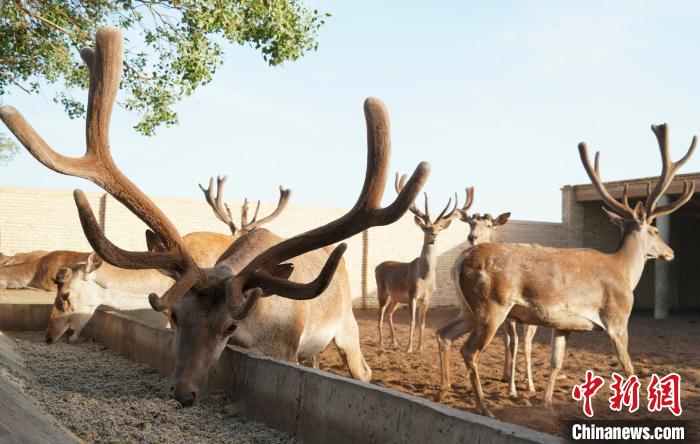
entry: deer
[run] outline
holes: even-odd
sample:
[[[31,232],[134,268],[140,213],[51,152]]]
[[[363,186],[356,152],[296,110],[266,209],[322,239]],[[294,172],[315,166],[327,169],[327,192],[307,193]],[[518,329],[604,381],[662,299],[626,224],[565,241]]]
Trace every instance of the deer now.
[[[348,284],[335,278],[347,245],[343,241],[372,227],[392,224],[404,214],[427,180],[430,164],[421,162],[398,197],[388,207],[381,207],[391,150],[388,110],[378,98],[365,99],[364,108],[367,130],[367,162],[363,186],[355,205],[342,217],[285,240],[262,228],[239,236],[221,256],[214,267],[202,268],[197,265],[174,225],[156,205],[120,171],[111,156],[108,132],[112,109],[120,81],[123,55],[123,38],[118,28],[102,27],[96,33],[95,48],[83,48],[80,53],[90,74],[86,123],[86,151],[82,157],[70,158],[57,153],[45,142],[19,111],[10,106],[0,107],[0,118],[28,151],[43,165],[59,173],[90,180],[116,199],[140,219],[158,236],[167,251],[127,251],[116,246],[105,236],[83,191],[76,188],[74,195],[81,226],[93,250],[110,265],[128,269],[158,269],[174,278],[174,284],[161,295],[152,293],[147,297],[152,308],[167,315],[175,331],[175,363],[170,379],[170,395],[183,406],[192,406],[206,393],[209,369],[217,361],[228,342],[261,352],[269,356],[294,363],[318,353],[333,339],[355,378],[368,381],[372,373],[361,354],[357,324],[351,315]]]
[[[478,360],[481,352],[487,347],[500,325],[507,320],[552,328],[550,373],[544,396],[544,407],[551,410],[555,382],[563,363],[566,340],[572,331],[603,330],[611,340],[624,372],[628,377],[635,373],[628,351],[628,322],[634,302],[633,291],[641,277],[646,261],[650,259],[673,260],[674,252],[664,241],[652,223],[657,218],[671,214],[691,199],[695,189],[695,182],[686,180],[680,197],[671,203],[659,206],[658,202],[671,184],[679,168],[686,163],[696,149],[697,137],[693,137],[689,150],[679,161],[673,163],[669,150],[667,124],[651,125],[659,146],[662,164],[661,174],[644,202],[639,202],[633,207],[629,205],[628,186],[624,186],[621,201],[612,196],[601,179],[599,166],[600,152],[596,153],[594,166],[590,161],[586,143],[580,142],[578,148],[583,167],[605,205],[603,209],[621,233],[620,243],[614,252],[608,253],[582,248],[552,248],[526,244],[485,243],[466,250],[455,264],[453,271],[464,308],[462,317],[440,331],[441,382],[439,398],[450,388],[450,344],[456,338],[470,331],[472,332],[460,351],[469,373],[478,411],[484,415],[493,416],[485,403],[478,370]]]
[[[15,264],[2,266],[0,268],[0,289],[18,289],[31,288],[46,291],[56,291],[56,286],[53,279],[60,268],[67,266],[71,267],[86,260],[89,254],[87,253],[63,250],[58,250],[46,254],[35,259],[29,260]]]
[[[47,344],[54,344],[67,332],[71,332],[67,342],[74,344],[78,339],[83,328],[101,305],[127,310],[151,308],[149,302],[142,296],[151,292],[162,292],[172,285],[173,279],[156,270],[133,270],[118,268],[106,263],[93,252],[88,257],[86,261],[73,266],[59,269],[54,280],[57,286],[57,293],[45,334]],[[256,223],[260,200],[252,221],[247,221],[248,204],[246,199],[243,205],[241,215],[241,230],[237,229],[232,217],[228,205],[222,204],[223,190],[227,177],[218,177],[217,196],[212,195],[213,176],[210,181],[208,190],[200,186],[209,204],[216,210],[221,208],[221,214],[227,217],[226,223],[231,229],[231,236],[213,232],[194,232],[182,237],[185,245],[199,267],[213,267],[220,256],[241,233],[253,230],[280,214],[288,201],[291,191],[280,187],[281,196],[277,209],[270,215]],[[155,233],[149,229],[145,231],[148,251],[165,252],[166,248]]]
[[[124,310],[147,309],[151,306],[144,296],[150,292],[163,292],[173,285],[173,279],[156,270],[149,269],[139,270],[122,269],[104,262],[96,253],[92,251],[85,261],[57,270],[54,280],[57,287],[56,295],[45,334],[46,344],[55,344],[66,332],[70,332],[68,339],[69,344],[76,343],[83,329],[92,317],[99,306],[107,306]],[[184,236],[183,240],[198,265],[204,267],[212,267],[220,255],[232,242],[230,236],[217,233],[203,232],[196,232]],[[149,251],[158,251],[163,248],[157,236],[150,230],[146,230],[146,241]]]
[[[375,267],[375,275],[379,304],[379,318],[378,323],[380,348],[383,346],[383,322],[385,313],[387,309],[392,341],[393,346],[398,346],[395,336],[395,330],[393,320],[393,315],[399,304],[408,304],[411,314],[408,345],[406,352],[412,354],[413,346],[413,336],[416,320],[416,309],[419,305],[419,330],[417,351],[421,353],[426,319],[430,299],[437,288],[436,279],[437,253],[435,244],[439,233],[448,227],[456,213],[457,205],[457,196],[455,195],[454,207],[448,212],[452,202],[452,197],[438,216],[433,221],[429,212],[427,192],[424,196],[424,211],[420,211],[414,203],[408,208],[414,215],[414,222],[422,231],[424,236],[422,249],[419,257],[408,263],[393,261],[385,261]],[[400,178],[396,172],[395,181],[395,191],[399,194],[405,185],[407,178],[406,174]]]
[[[489,213],[481,214],[477,213],[470,215],[465,211],[460,211],[459,217],[461,221],[468,223],[470,227],[470,232],[468,236],[468,248],[482,243],[496,241],[496,229],[508,222],[511,212],[502,213],[495,218]],[[509,396],[517,396],[517,391],[515,380],[516,359],[519,340],[516,321],[509,321],[504,324],[505,353],[504,366],[501,380],[509,383]],[[535,391],[532,373],[531,355],[532,351],[532,342],[538,326],[522,324],[524,336],[524,351],[526,366],[526,382],[529,392]],[[470,194],[473,196],[473,187]]]
[[[19,253],[12,255],[5,255],[0,252],[0,266],[15,265],[31,261],[37,260],[49,253],[48,251],[40,250],[30,251],[32,252]]]

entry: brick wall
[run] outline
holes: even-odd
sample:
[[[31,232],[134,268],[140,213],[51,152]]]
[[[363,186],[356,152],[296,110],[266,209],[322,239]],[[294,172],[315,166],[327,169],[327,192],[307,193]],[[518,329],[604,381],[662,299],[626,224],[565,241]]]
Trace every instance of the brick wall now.
[[[0,252],[8,254],[39,249],[52,250],[65,249],[83,251],[90,250],[79,223],[77,213],[71,192],[33,189],[0,188]],[[347,241],[349,247],[344,256],[350,277],[351,289],[357,305],[372,307],[377,305],[374,269],[380,262],[387,260],[409,261],[418,256],[422,245],[422,232],[414,223],[410,214],[391,226],[374,228]],[[110,196],[99,193],[87,193],[96,214],[104,224],[108,238],[124,249],[145,250],[145,225]],[[154,201],[183,234],[195,231],[210,231],[228,233],[228,228],[216,219],[203,199],[153,197]],[[464,247],[469,227],[456,219],[438,238],[438,290],[432,301],[436,305],[457,305],[456,295],[449,273],[450,268]],[[563,224],[511,220],[499,230],[499,239],[508,242],[533,242],[551,246],[567,246],[569,235]],[[345,209],[292,206],[286,208],[282,216],[265,226],[280,236],[287,237],[323,224],[344,214]],[[276,203],[261,205],[261,215],[268,214],[276,207]],[[237,217],[241,202],[230,202],[231,207]]]

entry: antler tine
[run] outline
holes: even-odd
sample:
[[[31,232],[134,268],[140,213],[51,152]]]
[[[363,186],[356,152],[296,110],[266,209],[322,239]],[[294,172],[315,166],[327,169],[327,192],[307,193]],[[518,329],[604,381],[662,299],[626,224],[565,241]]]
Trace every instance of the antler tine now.
[[[258,212],[260,207],[260,199],[258,202],[254,216],[251,222],[242,227],[242,230],[248,231],[252,231],[278,217],[285,209],[288,203],[292,193],[292,189],[287,189],[280,185],[279,188],[280,195],[277,207],[271,214],[257,221]]]
[[[244,201],[241,208],[241,226],[243,230],[247,224],[247,215],[249,208],[248,198],[244,198]]]
[[[96,32],[95,49],[87,48],[81,50],[81,56],[88,68],[90,74],[86,126],[86,152],[82,157],[74,158],[61,155],[49,146],[16,109],[7,106],[0,108],[0,117],[30,153],[40,162],[49,168],[62,174],[88,179],[102,188],[124,205],[158,235],[167,249],[166,253],[143,252],[131,252],[118,248],[108,240],[96,220],[84,193],[80,190],[75,190],[74,195],[84,233],[94,250],[107,262],[117,267],[135,269],[158,268],[198,276],[200,271],[187,251],[177,229],[155,204],[118,169],[111,156],[109,145],[109,125],[113,106],[121,76],[123,49],[123,39],[120,31],[112,27],[103,27]]]
[[[680,198],[669,204],[659,207],[655,208],[652,218],[661,217],[667,215],[675,211],[690,200],[692,198],[695,191],[695,180],[685,180],[684,185],[683,192]]]
[[[207,202],[212,209],[216,217],[221,221],[228,225],[232,235],[236,235],[237,229],[232,217],[230,209],[228,207],[223,201],[223,192],[228,176],[217,176],[217,186],[216,197],[214,194],[214,178],[210,177],[209,187],[205,188],[200,184],[198,184],[204,195]]]
[[[256,285],[262,285],[271,279],[263,277],[260,283],[260,273],[267,268],[310,251],[318,249],[348,238],[373,226],[387,225],[396,221],[407,211],[427,179],[429,172],[429,163],[421,162],[393,203],[381,209],[381,201],[386,184],[390,157],[390,127],[387,109],[379,99],[368,98],[364,105],[367,128],[367,164],[364,184],[356,203],[350,211],[340,218],[325,225],[295,236],[271,247],[257,256],[234,278],[242,288],[250,288],[250,280],[256,275]],[[275,290],[278,295],[291,298],[301,295],[305,297],[318,295],[331,279],[334,273],[327,273],[310,296],[305,290],[309,284],[298,286],[287,280],[276,281],[278,285]],[[329,257],[329,261],[334,258],[340,259],[346,244],[340,244]],[[233,306],[237,301],[230,300],[228,305]]]
[[[399,174],[397,171],[395,179],[395,188],[398,195],[404,187],[408,179],[408,175],[404,174],[401,177],[398,181]],[[425,223],[429,223],[429,219],[426,214],[422,212],[416,207],[415,202],[412,202],[409,208],[411,212]]]
[[[648,196],[645,205],[647,217],[650,222],[655,216],[655,209],[658,201],[671,184],[678,169],[685,164],[695,151],[697,143],[697,136],[693,137],[691,144],[686,154],[677,162],[672,161],[670,154],[668,139],[668,127],[666,123],[659,125],[652,125],[651,128],[655,135],[658,142],[662,160],[662,169],[661,174],[654,187]]]
[[[631,208],[629,204],[628,196],[629,192],[629,184],[625,184],[623,190],[622,201],[624,205],[625,206]]]
[[[447,204],[441,212],[434,221],[434,225],[441,223],[443,219],[448,220],[452,218],[456,211],[457,205],[457,193],[455,193],[454,199],[454,205],[451,211],[447,215],[445,214],[449,208],[452,203],[452,198],[449,199]]]
[[[600,177],[599,166],[599,161],[600,153],[596,151],[595,162],[595,168],[591,165],[588,153],[586,142],[581,142],[578,146],[580,157],[584,167],[594,187],[604,202],[606,204],[619,215],[626,218],[634,218],[634,211],[629,207],[619,202],[609,194]]]
[[[468,211],[471,207],[473,203],[474,197],[474,187],[465,187],[465,201],[464,205],[460,208],[456,208],[456,212],[452,213],[452,217],[460,217],[464,221],[468,221]]]

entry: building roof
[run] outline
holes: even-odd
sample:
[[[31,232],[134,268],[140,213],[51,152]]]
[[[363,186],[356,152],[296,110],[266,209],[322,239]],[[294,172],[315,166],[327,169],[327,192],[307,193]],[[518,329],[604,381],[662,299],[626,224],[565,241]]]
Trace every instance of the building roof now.
[[[629,198],[641,198],[647,196],[647,188],[649,183],[654,184],[658,178],[658,176],[649,177],[606,182],[605,183],[608,190],[613,197],[620,199],[625,185],[629,185]],[[696,188],[696,196],[700,191],[700,172],[695,173],[679,174],[674,178],[665,195],[678,195],[682,193],[685,180],[691,180],[695,182]],[[576,201],[582,202],[591,201],[599,201],[600,197],[591,183],[586,184],[572,185],[565,186],[565,188],[574,188]]]

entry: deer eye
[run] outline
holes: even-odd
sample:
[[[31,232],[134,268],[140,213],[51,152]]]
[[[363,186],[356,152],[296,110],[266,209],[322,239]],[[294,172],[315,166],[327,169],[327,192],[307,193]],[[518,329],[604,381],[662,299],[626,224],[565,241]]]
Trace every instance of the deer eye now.
[[[236,329],[237,328],[237,324],[235,323],[233,323],[226,329],[225,334],[228,335],[232,334]]]

